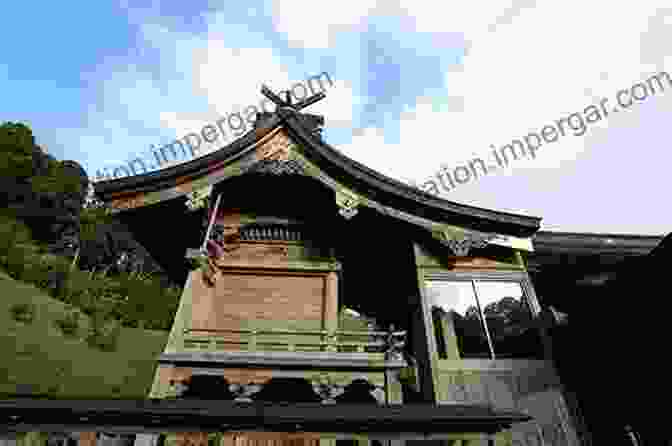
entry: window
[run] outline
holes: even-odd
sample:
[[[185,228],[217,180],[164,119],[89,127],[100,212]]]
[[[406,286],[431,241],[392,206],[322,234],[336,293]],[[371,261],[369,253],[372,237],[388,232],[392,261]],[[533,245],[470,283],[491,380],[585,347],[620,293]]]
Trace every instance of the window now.
[[[493,359],[499,358],[544,359],[541,336],[530,307],[528,298],[520,281],[504,280],[453,279],[447,280],[440,279],[426,281],[427,296],[432,312],[440,359],[478,358]]]

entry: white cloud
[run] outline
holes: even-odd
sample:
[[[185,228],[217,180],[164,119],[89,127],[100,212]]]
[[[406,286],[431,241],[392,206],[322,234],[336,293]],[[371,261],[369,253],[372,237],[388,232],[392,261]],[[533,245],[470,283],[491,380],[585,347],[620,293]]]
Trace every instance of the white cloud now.
[[[225,38],[206,38],[199,45],[194,55],[193,64],[195,89],[206,97],[211,107],[219,115],[224,115],[233,111],[237,107],[243,109],[250,105],[259,106],[260,101],[264,98],[260,93],[261,84],[265,84],[272,90],[276,92],[290,87],[302,79],[290,79],[287,66],[282,63],[271,48],[248,48],[240,50],[227,47]]]
[[[488,31],[488,25],[504,12],[510,2],[491,0],[482,1],[477,3],[469,3],[461,4],[457,7],[451,8],[449,3],[438,4],[432,0],[398,0],[399,10],[414,20],[416,31],[440,33],[448,31],[464,33],[470,39],[477,39]]]
[[[308,5],[297,0],[272,0],[273,26],[296,47],[326,49],[334,46],[338,31],[363,31],[370,14],[403,14],[412,26],[404,32],[423,32],[445,37],[448,32],[463,36],[468,48],[462,64],[445,67],[447,105],[439,110],[425,96],[404,111],[399,127],[399,144],[391,144],[382,129],[366,128],[354,135],[350,144],[335,146],[347,155],[387,175],[420,182],[434,175],[440,165],[456,166],[477,156],[489,156],[491,144],[500,146],[586,107],[603,97],[612,98],[617,91],[664,69],[672,72],[672,48],[665,44],[672,33],[672,11],[663,0],[641,0],[634,9],[628,2],[531,0],[487,1],[440,7],[434,0],[360,1]],[[237,31],[226,24],[221,11],[208,14],[209,32],[199,35],[179,33],[157,24],[145,24],[142,29],[147,41],[161,51],[161,73],[171,73],[170,100],[165,98],[160,87],[143,74],[131,70],[108,84],[107,97],[117,97],[130,119],[156,122],[180,137],[247,105],[258,105],[263,98],[258,91],[262,82],[277,92],[305,79],[293,79],[297,66],[287,62],[272,47],[236,49],[240,42]],[[601,148],[608,140],[611,151],[626,151],[624,140],[636,145],[631,135],[644,130],[641,124],[646,103],[608,118],[581,136],[566,136],[539,149],[536,160],[517,161],[505,170],[456,189],[444,197],[476,205],[558,217],[599,212],[594,204],[577,210],[575,196],[596,204],[595,173],[586,174],[586,160],[601,155],[604,163],[617,161]],[[365,102],[346,79],[334,79],[335,85],[327,91],[328,99],[311,106],[307,111],[325,115],[327,128],[354,128],[353,107]],[[599,173],[604,183],[621,181],[615,176],[627,168],[627,158],[619,158],[621,165]],[[672,90],[650,100],[657,110],[669,112]],[[659,137],[648,136],[646,150],[667,140],[661,129]],[[106,134],[123,131],[122,123],[110,123]],[[343,63],[356,68],[362,59],[352,56]]]
[[[325,117],[325,127],[332,128],[351,128],[354,126],[353,119],[353,108],[363,102],[361,97],[354,94],[352,86],[349,81],[338,79],[333,79],[333,85],[329,86],[328,82],[324,82],[326,98],[325,99],[310,106],[306,111],[310,113],[320,114]]]
[[[410,182],[432,178],[440,165],[456,166],[474,158],[491,156],[490,144],[499,147],[531,131],[535,132],[606,97],[613,105],[618,91],[663,70],[672,72],[672,49],[664,44],[672,33],[672,8],[665,8],[665,1],[641,1],[635,9],[628,3],[568,1],[484,2],[465,4],[439,12],[435,1],[400,0],[394,12],[408,14],[417,32],[443,33],[454,32],[463,33],[469,47],[462,66],[450,67],[445,73],[449,100],[441,112],[431,107],[426,99],[419,98],[415,106],[404,111],[399,126],[399,144],[386,144],[384,131],[376,128],[358,129],[350,144],[338,146],[345,154],[385,174]],[[485,207],[548,217],[548,227],[582,230],[638,232],[627,228],[638,227],[649,233],[661,232],[633,217],[625,221],[619,205],[603,195],[619,189],[619,197],[645,195],[651,181],[646,173],[635,183],[631,167],[654,169],[659,165],[669,165],[661,146],[667,139],[662,126],[658,137],[648,134],[655,125],[645,125],[644,119],[669,120],[650,111],[668,112],[672,103],[672,89],[624,112],[613,113],[598,123],[592,124],[583,136],[568,135],[539,149],[536,159],[514,161],[509,167],[443,194],[446,198]],[[318,19],[322,34],[327,25],[349,17],[352,24],[363,21],[363,8],[344,3],[337,19],[322,17]],[[311,41],[310,33],[315,24],[303,26],[295,19],[290,32],[307,47],[324,40],[324,35]],[[289,9],[279,19],[289,26]],[[646,133],[646,147],[639,147],[643,142]],[[624,177],[630,178],[626,187]]]
[[[274,26],[277,31],[285,34],[291,45],[306,48],[319,48],[326,49],[332,46],[338,31],[356,29],[376,6],[376,0],[360,0],[344,2],[332,2],[308,3],[302,0],[272,0],[272,8]]]

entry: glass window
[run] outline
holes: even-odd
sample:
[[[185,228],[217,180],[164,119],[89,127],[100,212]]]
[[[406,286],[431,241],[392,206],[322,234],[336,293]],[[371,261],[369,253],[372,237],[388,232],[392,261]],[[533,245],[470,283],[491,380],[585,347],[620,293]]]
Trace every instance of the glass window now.
[[[451,335],[456,337],[460,358],[490,358],[490,351],[486,333],[479,312],[473,286],[470,281],[462,282],[432,281],[427,284],[428,293],[431,307],[439,309],[434,311],[438,318],[443,319],[447,332],[442,333],[446,342],[445,348],[450,348],[451,344],[448,339]],[[448,352],[444,352],[439,356],[455,358]]]
[[[543,359],[543,348],[539,331],[533,319],[527,299],[519,282],[505,281],[488,281],[469,280],[465,281],[428,281],[426,285],[427,293],[435,324],[439,326],[436,332],[440,358],[494,358]],[[451,346],[457,346],[458,352],[451,351]]]
[[[534,321],[528,303],[519,282],[482,282],[476,281],[475,285],[478,299],[482,307],[496,358],[514,358],[543,359],[543,349],[538,327]]]

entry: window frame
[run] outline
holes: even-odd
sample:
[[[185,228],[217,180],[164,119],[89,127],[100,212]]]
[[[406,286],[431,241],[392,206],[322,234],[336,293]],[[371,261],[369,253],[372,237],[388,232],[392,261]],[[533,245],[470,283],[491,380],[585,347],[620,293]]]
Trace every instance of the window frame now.
[[[533,321],[539,321],[541,310],[541,306],[535,293],[529,276],[527,272],[517,271],[425,271],[422,276],[422,297],[429,309],[429,303],[427,295],[427,282],[462,282],[471,283],[476,301],[476,305],[478,309],[481,320],[481,324],[484,329],[490,352],[490,358],[487,360],[498,360],[492,343],[490,331],[479,299],[476,287],[476,282],[504,282],[517,283],[520,285],[524,300],[526,301]],[[432,334],[436,334],[436,328],[434,318],[430,317],[432,325]],[[547,358],[548,354],[545,342],[543,347],[544,357]],[[546,336],[542,329],[539,332],[543,342]],[[438,347],[438,339],[436,339],[435,345]],[[439,354],[438,348],[436,353],[438,358]]]

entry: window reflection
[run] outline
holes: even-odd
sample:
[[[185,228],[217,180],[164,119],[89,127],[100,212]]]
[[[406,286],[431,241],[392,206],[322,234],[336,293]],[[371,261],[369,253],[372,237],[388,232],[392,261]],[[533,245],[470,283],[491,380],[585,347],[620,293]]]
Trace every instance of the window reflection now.
[[[427,295],[431,306],[440,357],[449,359],[470,358],[502,358],[543,359],[543,349],[540,335],[533,318],[521,285],[517,282],[491,281],[428,281],[426,285]],[[482,313],[485,317],[485,325],[480,317]],[[488,334],[492,345],[492,349],[488,342]]]
[[[475,283],[478,299],[482,306],[486,322],[491,338],[496,358],[514,358],[543,359],[543,350],[540,336],[520,283],[514,282],[482,282],[476,281]]]
[[[471,282],[460,282],[432,281],[427,283],[428,297],[433,308],[438,308],[433,312],[442,319],[447,330],[444,334],[445,344],[444,348],[448,351],[441,352],[440,356],[444,358],[458,359],[455,354],[451,354],[451,336],[455,337],[460,358],[490,358],[490,352],[485,331],[480,317],[474,292]],[[443,342],[438,342],[443,346]]]

